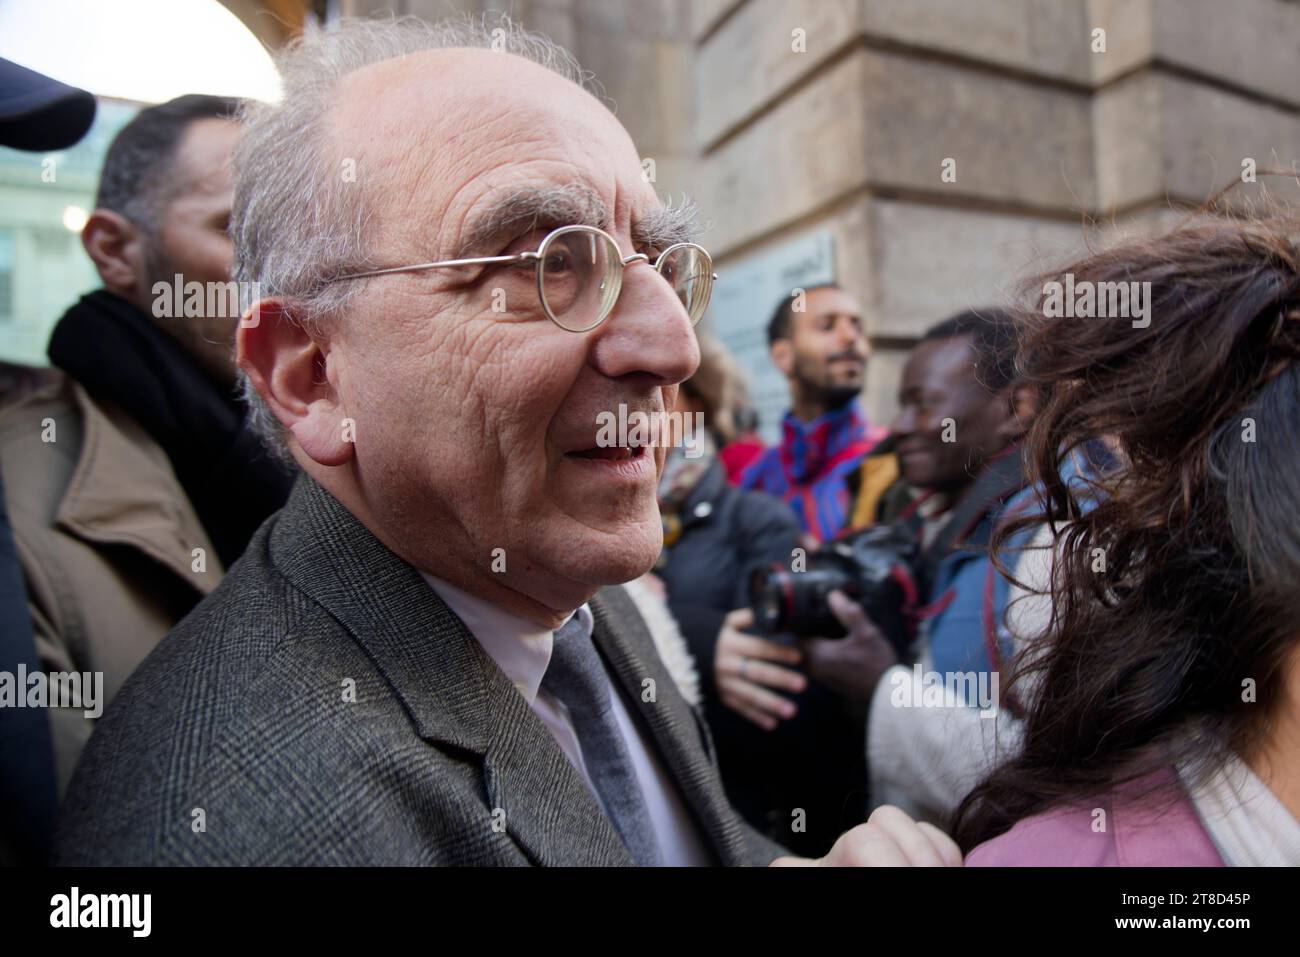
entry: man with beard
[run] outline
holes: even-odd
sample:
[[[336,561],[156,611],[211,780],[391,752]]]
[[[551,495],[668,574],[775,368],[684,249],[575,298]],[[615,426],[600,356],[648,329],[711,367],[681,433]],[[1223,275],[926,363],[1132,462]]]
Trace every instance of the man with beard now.
[[[850,294],[833,283],[806,290],[802,297],[783,298],[769,323],[768,336],[773,362],[788,379],[793,404],[782,422],[782,442],[761,455],[742,475],[741,487],[762,490],[784,499],[793,508],[806,533],[821,541],[834,537],[847,524],[853,495],[847,479],[886,436],[886,429],[870,427],[857,399],[864,386],[869,347],[859,304]]]
[[[101,709],[155,645],[219,581],[263,519],[284,502],[292,479],[245,427],[245,406],[236,398],[233,341],[240,311],[232,280],[233,246],[227,234],[232,198],[230,158],[238,130],[232,100],[191,94],[142,111],[119,132],[107,151],[95,207],[81,237],[104,285],[68,309],[51,336],[49,358],[63,374],[50,386],[7,408],[0,418],[0,463],[41,664],[46,671],[102,672]],[[77,706],[49,708],[60,794],[96,721]],[[193,297],[179,296],[176,289],[205,291]],[[179,297],[188,305],[176,315]]]

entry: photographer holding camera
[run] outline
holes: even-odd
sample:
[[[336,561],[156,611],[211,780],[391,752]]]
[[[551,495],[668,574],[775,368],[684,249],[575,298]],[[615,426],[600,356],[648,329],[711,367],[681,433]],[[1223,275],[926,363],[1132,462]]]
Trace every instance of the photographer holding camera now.
[[[732,710],[768,731],[793,714],[786,694],[798,692],[809,679],[835,692],[867,725],[867,758],[873,773],[899,748],[910,747],[911,707],[922,703],[920,696],[907,696],[901,706],[889,692],[912,677],[910,666],[881,681],[892,666],[919,662],[925,670],[944,674],[996,672],[996,628],[1005,608],[1007,582],[995,573],[986,547],[996,524],[1008,509],[1029,497],[1017,450],[1031,407],[1031,394],[1014,384],[1015,322],[1009,314],[993,308],[959,314],[931,328],[909,356],[900,385],[900,410],[890,428],[903,479],[921,493],[895,524],[849,533],[808,559],[806,566],[755,577],[753,605],[728,615],[715,652],[715,678],[721,699]],[[798,634],[796,645],[750,634],[748,630]],[[905,807],[910,794],[890,794],[888,799]],[[886,797],[873,792],[873,805]]]

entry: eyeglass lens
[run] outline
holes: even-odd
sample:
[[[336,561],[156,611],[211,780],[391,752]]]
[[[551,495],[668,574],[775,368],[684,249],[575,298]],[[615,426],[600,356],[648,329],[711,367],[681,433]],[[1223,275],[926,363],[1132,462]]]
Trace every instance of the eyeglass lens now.
[[[580,230],[552,234],[542,250],[539,265],[539,286],[544,305],[552,319],[564,328],[574,331],[584,331],[597,325],[613,308],[621,282],[622,266],[618,251],[608,239],[598,233]]]
[[[617,246],[607,237],[597,232],[578,228],[552,234],[540,251],[538,282],[543,304],[553,321],[569,331],[587,331],[602,322],[613,309],[622,283],[623,263]],[[700,249],[690,246],[681,246],[660,257],[656,268],[669,283],[686,310],[692,326],[698,322],[707,307],[712,285],[711,265]]]
[[[657,267],[659,271],[670,284],[686,310],[692,325],[697,324],[707,308],[713,283],[711,262],[700,248],[693,246],[680,246],[669,250],[659,260]]]

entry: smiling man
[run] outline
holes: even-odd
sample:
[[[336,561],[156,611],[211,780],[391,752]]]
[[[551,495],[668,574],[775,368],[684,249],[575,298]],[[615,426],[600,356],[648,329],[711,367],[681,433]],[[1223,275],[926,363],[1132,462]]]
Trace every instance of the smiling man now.
[[[59,858],[68,863],[382,864],[769,864],[782,850],[742,824],[723,795],[706,728],[675,687],[622,583],[646,573],[662,548],[655,489],[664,449],[603,449],[597,439],[601,412],[666,410],[699,361],[693,326],[707,304],[713,269],[704,250],[689,243],[690,214],[659,204],[626,131],[580,83],[582,74],[562,49],[512,28],[356,21],[302,41],[283,60],[284,101],[249,111],[236,157],[235,232],[239,278],[258,283],[264,298],[238,332],[238,359],[263,430],[304,472],[287,506],[263,527],[221,588],[181,624],[118,697],[80,766],[64,811]],[[894,813],[844,835],[824,862],[954,862],[952,843]]]

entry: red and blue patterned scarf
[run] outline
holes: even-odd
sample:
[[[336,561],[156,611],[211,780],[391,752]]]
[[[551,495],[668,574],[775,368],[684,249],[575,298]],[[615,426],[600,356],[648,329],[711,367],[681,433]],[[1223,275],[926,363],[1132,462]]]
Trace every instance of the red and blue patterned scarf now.
[[[860,462],[887,434],[886,428],[870,426],[855,400],[806,424],[789,411],[782,422],[783,440],[779,446],[769,448],[746,469],[739,484],[743,488],[765,491],[789,503],[806,531],[822,542],[833,538],[847,523],[852,505],[846,480]]]

